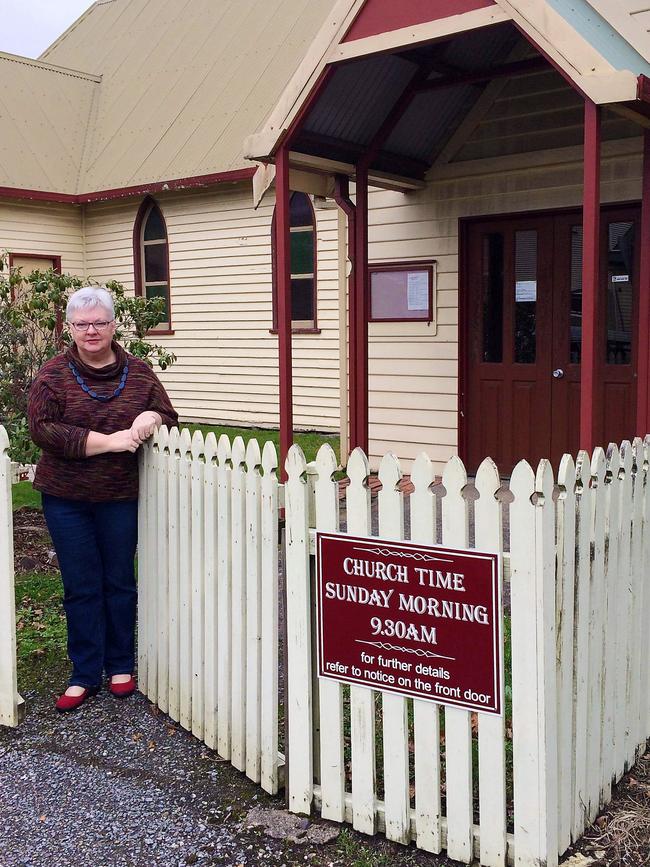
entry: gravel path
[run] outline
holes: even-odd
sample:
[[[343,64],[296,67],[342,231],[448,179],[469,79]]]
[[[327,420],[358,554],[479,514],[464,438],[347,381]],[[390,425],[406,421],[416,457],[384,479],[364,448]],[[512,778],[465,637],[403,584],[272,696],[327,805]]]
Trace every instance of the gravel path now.
[[[105,691],[74,713],[65,715],[55,712],[51,696],[32,694],[28,699],[28,717],[17,730],[0,729],[0,867],[111,867],[200,864],[221,865],[274,865],[303,863],[314,859],[305,845],[292,854],[284,841],[275,841],[253,830],[241,831],[241,816],[258,804],[281,807],[280,799],[271,799],[201,744],[156,710],[141,694],[120,702]]]

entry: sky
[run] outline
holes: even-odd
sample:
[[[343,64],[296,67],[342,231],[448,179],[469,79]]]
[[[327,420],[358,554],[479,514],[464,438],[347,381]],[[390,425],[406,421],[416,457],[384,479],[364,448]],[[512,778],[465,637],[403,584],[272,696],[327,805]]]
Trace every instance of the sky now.
[[[0,51],[36,58],[88,8],[92,5],[92,0],[0,0]]]

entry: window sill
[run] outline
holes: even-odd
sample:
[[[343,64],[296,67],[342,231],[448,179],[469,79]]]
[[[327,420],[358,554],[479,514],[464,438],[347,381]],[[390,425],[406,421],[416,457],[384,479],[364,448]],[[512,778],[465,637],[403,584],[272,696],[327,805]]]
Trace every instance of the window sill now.
[[[153,329],[146,332],[147,336],[171,336],[175,334],[174,329],[158,330]]]
[[[291,331],[292,334],[302,335],[309,334],[321,334],[321,328],[293,328]],[[269,329],[269,333],[275,335],[279,334],[278,328]]]

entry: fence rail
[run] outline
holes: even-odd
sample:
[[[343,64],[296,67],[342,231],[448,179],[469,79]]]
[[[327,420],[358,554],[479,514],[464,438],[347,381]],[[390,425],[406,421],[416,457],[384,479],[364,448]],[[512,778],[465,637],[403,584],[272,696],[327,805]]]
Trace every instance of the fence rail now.
[[[13,476],[12,464],[8,454],[9,442],[6,430],[0,425],[0,725],[15,727],[19,723],[24,705],[23,699],[18,693],[17,678],[14,564],[12,501],[11,489]]]
[[[372,834],[381,829],[391,839],[468,862],[476,857],[483,866],[553,864],[611,796],[611,786],[632,765],[650,733],[650,645],[642,614],[650,603],[650,533],[649,440],[564,458],[555,480],[548,460],[535,469],[521,461],[505,486],[494,463],[486,458],[472,481],[458,457],[449,461],[436,487],[432,462],[421,454],[410,476],[415,489],[405,502],[398,459],[386,454],[378,471],[381,488],[373,509],[367,457],[357,449],[349,459],[345,509],[341,510],[334,452],[325,445],[311,465],[295,445],[287,458],[286,507],[286,584],[288,768],[287,781],[290,810],[306,814],[318,808],[324,817]],[[141,455],[139,675],[142,690],[165,711],[270,792],[277,791],[280,779],[278,684],[278,530],[280,518],[276,452],[273,446],[209,436],[163,429]],[[502,632],[509,636],[506,715],[500,717],[315,678],[312,530],[344,531],[361,537],[374,532],[381,538],[493,551],[508,556],[510,591]]]

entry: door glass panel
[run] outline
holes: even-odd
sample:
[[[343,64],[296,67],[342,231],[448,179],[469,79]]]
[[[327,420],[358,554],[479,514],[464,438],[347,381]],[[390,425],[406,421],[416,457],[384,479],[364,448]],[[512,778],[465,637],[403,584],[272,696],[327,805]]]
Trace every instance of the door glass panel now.
[[[581,361],[582,323],[582,276],[583,254],[583,227],[579,225],[571,226],[570,316],[570,333],[569,337],[570,343],[570,363],[578,365]]]
[[[624,222],[611,222],[608,227],[607,303],[607,329],[606,362],[610,364],[631,364],[633,298],[634,242],[634,223],[630,221]]]
[[[501,363],[503,354],[503,291],[504,241],[502,233],[490,233],[483,236],[482,276],[483,290],[483,331],[482,362]]]
[[[536,359],[536,312],[537,290],[537,230],[526,230],[515,232],[515,293],[514,350],[514,359],[515,363],[532,364]]]

